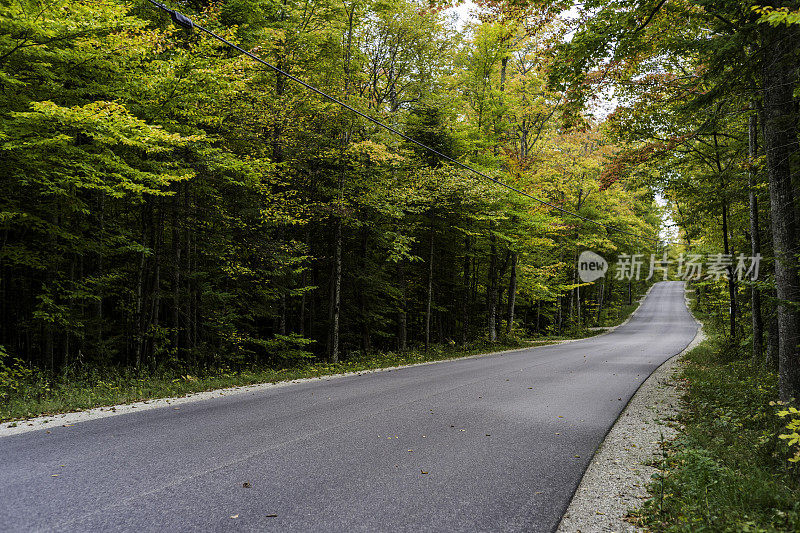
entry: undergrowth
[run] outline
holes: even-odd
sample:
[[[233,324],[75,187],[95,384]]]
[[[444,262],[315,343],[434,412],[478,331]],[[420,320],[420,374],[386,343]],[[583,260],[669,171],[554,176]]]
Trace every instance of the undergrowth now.
[[[223,367],[210,369],[185,366],[135,370],[129,368],[107,367],[84,367],[67,369],[55,377],[51,377],[45,372],[25,366],[22,362],[14,360],[0,348],[0,422],[14,422],[32,417],[183,395],[222,388],[285,381],[449,359],[490,352],[530,346],[541,346],[562,340],[590,337],[603,332],[596,330],[582,329],[565,332],[561,335],[539,336],[534,341],[510,338],[497,343],[478,341],[461,347],[453,344],[434,345],[427,351],[416,349],[400,352],[385,352],[366,354],[355,353],[335,364],[316,361],[297,361],[282,368],[265,365],[236,368]],[[605,310],[601,322],[603,326],[619,325],[638,307],[638,302]]]
[[[652,531],[679,532],[714,531],[760,532],[800,531],[800,488],[798,467],[787,460],[792,456],[785,441],[779,438],[786,422],[777,416],[778,408],[773,402],[778,397],[776,373],[753,362],[748,356],[746,343],[736,344],[726,339],[720,325],[708,320],[703,324],[709,338],[686,355],[682,378],[686,388],[685,405],[679,421],[684,426],[677,439],[665,446],[663,459],[657,462],[658,472],[649,488],[653,496],[632,519]]]
[[[432,346],[428,351],[412,350],[401,353],[390,352],[365,355],[355,354],[337,363],[310,363],[300,366],[284,368],[264,368],[254,367],[235,370],[229,368],[205,369],[165,369],[138,373],[132,370],[115,368],[89,369],[67,372],[50,381],[44,373],[26,369],[21,365],[8,364],[9,378],[4,381],[0,371],[0,422],[29,418],[34,416],[67,412],[102,406],[122,404],[151,399],[178,396],[196,392],[261,383],[270,383],[441,360],[486,352],[528,346],[520,341],[508,341],[502,344],[476,343],[464,347],[452,346]]]

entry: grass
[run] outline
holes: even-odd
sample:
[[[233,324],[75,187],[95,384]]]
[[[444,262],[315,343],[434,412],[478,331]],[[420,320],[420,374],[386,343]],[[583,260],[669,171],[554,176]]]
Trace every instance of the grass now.
[[[603,327],[612,327],[617,326],[624,322],[639,306],[639,302],[634,300],[634,301],[631,305],[626,304],[612,310],[605,314],[603,320]]]
[[[784,443],[778,438],[783,426],[770,402],[777,399],[777,378],[773,372],[752,363],[747,354],[747,346],[732,345],[724,336],[721,325],[704,320],[707,339],[684,357],[686,364],[681,376],[686,388],[685,405],[679,420],[684,427],[676,440],[664,446],[664,457],[654,465],[660,468],[649,488],[652,498],[632,517],[634,521],[652,531],[667,532],[726,531],[759,532],[800,531],[800,486],[797,467],[786,461],[790,454]]]
[[[591,337],[603,331],[582,329],[559,336],[542,336],[532,340],[509,340],[497,343],[477,342],[464,347],[451,345],[434,345],[428,351],[410,350],[402,353],[388,352],[363,355],[355,354],[336,364],[314,362],[284,368],[262,367],[234,370],[225,368],[208,371],[192,370],[165,370],[147,373],[115,368],[89,369],[64,374],[53,380],[46,379],[44,374],[19,368],[16,375],[0,363],[0,422],[11,422],[35,417],[129,403],[158,398],[176,397],[197,392],[262,383],[270,383],[444,360],[497,351],[531,346],[538,347],[564,340]],[[638,301],[603,314],[603,326],[613,326],[622,322],[638,307]]]
[[[380,353],[365,355],[354,355],[338,363],[311,363],[288,368],[253,368],[236,371],[225,369],[203,372],[170,371],[141,375],[129,370],[109,369],[62,376],[52,383],[42,379],[29,379],[13,393],[0,402],[0,423],[39,416],[128,403],[150,399],[181,396],[196,392],[261,383],[271,383],[435,361],[529,346],[519,340],[501,343],[477,343],[466,347],[448,346],[432,346],[429,351],[413,350],[402,353]]]

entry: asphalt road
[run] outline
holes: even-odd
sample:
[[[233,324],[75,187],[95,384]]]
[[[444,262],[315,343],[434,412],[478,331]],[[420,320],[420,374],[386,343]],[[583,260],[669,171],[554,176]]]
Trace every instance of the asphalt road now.
[[[0,438],[0,530],[115,531],[508,531],[549,531],[555,529],[594,452],[636,389],[657,366],[689,345],[698,328],[685,307],[682,282],[657,283],[633,319],[610,334],[571,343],[354,376],[306,382],[181,405],[100,419],[67,427]]]

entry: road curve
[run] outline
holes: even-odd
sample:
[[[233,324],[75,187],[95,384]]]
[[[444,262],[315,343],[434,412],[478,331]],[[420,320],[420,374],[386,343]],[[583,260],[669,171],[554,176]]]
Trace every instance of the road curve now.
[[[696,335],[697,325],[685,307],[683,282],[657,283],[629,323],[604,336],[564,344],[401,369],[263,389],[252,394],[226,397],[100,419],[79,424],[0,438],[0,531],[241,531],[554,531],[594,452],[638,386],[662,363],[685,348]]]

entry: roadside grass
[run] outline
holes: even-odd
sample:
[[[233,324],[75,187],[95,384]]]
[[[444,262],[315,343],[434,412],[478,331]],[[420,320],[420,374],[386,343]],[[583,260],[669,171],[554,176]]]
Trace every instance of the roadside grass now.
[[[639,306],[639,301],[634,301],[631,305],[626,304],[615,308],[604,313],[601,321],[602,327],[614,327],[619,325],[626,320]],[[643,294],[638,297],[641,298]]]
[[[686,388],[685,405],[678,422],[684,426],[676,440],[663,446],[664,458],[654,464],[659,470],[649,488],[652,496],[639,511],[632,513],[632,521],[652,531],[665,532],[727,531],[756,532],[800,531],[800,470],[787,461],[790,454],[785,444],[777,436],[782,433],[783,425],[770,401],[777,399],[777,379],[775,373],[753,363],[747,356],[747,345],[734,345],[726,339],[719,324],[704,319],[704,328],[708,338],[684,357],[686,364],[681,376]]]
[[[130,403],[153,399],[183,396],[187,394],[225,388],[264,383],[272,383],[451,359],[518,348],[544,346],[565,340],[585,338],[601,334],[602,330],[581,329],[566,332],[560,336],[552,335],[538,336],[534,339],[507,338],[495,343],[479,341],[463,346],[447,344],[430,346],[430,350],[414,349],[403,352],[386,352],[366,354],[355,353],[336,364],[315,361],[278,368],[266,365],[234,369],[164,368],[139,372],[115,367],[72,369],[51,380],[45,373],[19,366],[12,368],[0,364],[0,423],[18,421],[34,417]],[[617,325],[625,320],[639,305],[637,301],[632,304],[610,309],[603,313],[600,325],[607,327]]]
[[[25,381],[17,386],[17,390],[0,400],[0,423],[43,415],[76,411],[96,407],[117,405],[152,399],[181,396],[191,393],[261,383],[271,383],[443,360],[530,346],[526,341],[509,340],[501,343],[478,342],[463,347],[446,345],[431,346],[429,350],[411,350],[401,353],[387,352],[364,355],[354,354],[337,363],[315,362],[293,367],[281,368],[257,367],[235,370],[228,368],[209,370],[163,370],[138,374],[133,371],[114,368],[95,369],[83,372],[72,372],[50,381],[41,374],[29,375]]]

